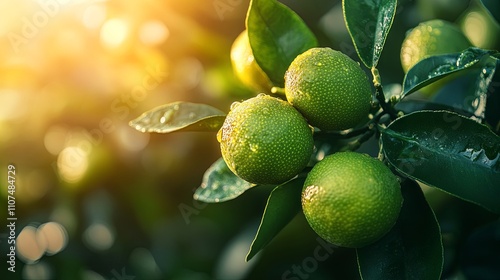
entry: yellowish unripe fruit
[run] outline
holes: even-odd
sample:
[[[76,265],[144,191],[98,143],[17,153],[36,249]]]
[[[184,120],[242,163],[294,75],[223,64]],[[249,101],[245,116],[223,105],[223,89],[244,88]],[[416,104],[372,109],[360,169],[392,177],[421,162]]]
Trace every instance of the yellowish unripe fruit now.
[[[270,93],[272,87],[272,83],[268,77],[255,60],[249,41],[247,32],[245,29],[235,40],[231,48],[230,56],[233,69],[235,76],[246,86],[256,92]]]
[[[460,52],[471,46],[471,44],[458,27],[451,23],[441,20],[431,20],[429,21],[423,22],[409,32],[403,42],[401,49],[401,63],[405,73],[418,62],[429,56]]]

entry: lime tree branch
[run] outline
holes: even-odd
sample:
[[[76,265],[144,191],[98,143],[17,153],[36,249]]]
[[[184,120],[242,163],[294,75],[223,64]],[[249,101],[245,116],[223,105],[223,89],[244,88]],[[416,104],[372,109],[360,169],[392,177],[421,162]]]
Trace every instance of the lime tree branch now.
[[[392,105],[386,101],[381,82],[381,79],[377,68],[373,67],[372,66],[371,71],[373,78],[373,82],[375,89],[375,94],[376,98],[378,101],[384,112],[388,113],[393,120],[397,118],[398,114]]]

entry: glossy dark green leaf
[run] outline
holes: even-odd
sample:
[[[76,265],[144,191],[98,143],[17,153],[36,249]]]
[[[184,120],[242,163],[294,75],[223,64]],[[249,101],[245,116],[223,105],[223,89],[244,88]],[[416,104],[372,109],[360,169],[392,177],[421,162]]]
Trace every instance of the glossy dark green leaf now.
[[[442,110],[450,111],[469,117],[473,115],[472,113],[449,105],[440,103],[436,103],[432,101],[426,100],[418,100],[404,99],[404,100],[396,104],[395,108],[407,114],[417,111],[427,110],[431,110],[435,111],[437,110],[444,111]]]
[[[278,186],[272,191],[268,199],[261,221],[259,228],[248,253],[246,259],[248,261],[262,249],[290,222],[301,209],[301,193],[305,178],[299,177],[288,182]]]
[[[480,118],[486,107],[485,99],[479,90],[478,84],[485,81],[484,80],[481,74],[483,70],[479,67],[474,67],[465,71],[464,71],[447,82],[431,97],[431,102],[452,108],[446,110],[457,112],[469,117],[474,116]],[[433,110],[431,107],[427,109]]]
[[[497,0],[481,0],[482,3],[488,11],[493,17],[496,20],[497,24],[500,24],[500,2]]]
[[[168,133],[178,131],[217,131],[222,125],[225,119],[225,113],[215,108],[205,104],[201,104],[185,102],[176,102],[163,105],[146,112],[137,118],[129,122],[129,125],[139,131],[145,132]]]
[[[484,119],[486,111],[488,95],[490,95],[492,89],[490,86],[492,83],[497,67],[497,59],[488,56],[482,59],[481,63],[463,73],[460,77],[450,82],[443,87],[433,99],[433,101],[444,104],[450,105],[454,107],[468,112],[479,119]]]
[[[400,215],[395,225],[388,234],[375,243],[357,250],[358,265],[362,279],[379,280],[419,279],[436,280],[440,279],[443,265],[443,250],[440,229],[435,216],[424,196],[422,191],[416,182],[408,179],[402,185],[402,192],[404,200]]]
[[[494,52],[473,47],[471,47],[460,53],[447,54],[434,56],[429,57],[420,61],[409,70],[404,77],[403,86],[402,97],[404,97],[431,83],[443,78],[453,73],[473,67],[484,58],[488,56]]]
[[[382,51],[385,43],[386,38],[392,25],[396,10],[397,4],[397,0],[343,0],[343,8],[344,18],[347,28],[352,39],[356,50],[361,60],[368,68],[375,67],[378,63]]]
[[[495,213],[500,214],[500,137],[494,134],[489,128],[470,119],[457,114],[445,111],[420,111],[401,117],[390,124],[382,133],[383,152],[388,160],[398,171],[407,176],[443,190],[460,198],[477,204]]]
[[[494,74],[493,74],[487,90],[487,97],[485,115],[486,122],[491,126],[493,131],[498,135],[500,135],[500,74],[500,59],[496,59],[496,68]]]
[[[293,11],[284,5],[275,0],[251,0],[249,10],[247,15],[246,24],[250,43],[255,59],[259,65],[275,85],[280,86],[284,86],[284,75],[289,66],[296,56],[313,47],[317,46],[317,41],[313,33],[299,16]]]
[[[251,188],[255,185],[244,180],[235,175],[228,167],[224,160],[221,158],[211,165],[204,174],[201,186],[196,190],[193,197],[197,200],[209,203],[217,203],[227,201],[235,198],[242,194],[247,190]]]

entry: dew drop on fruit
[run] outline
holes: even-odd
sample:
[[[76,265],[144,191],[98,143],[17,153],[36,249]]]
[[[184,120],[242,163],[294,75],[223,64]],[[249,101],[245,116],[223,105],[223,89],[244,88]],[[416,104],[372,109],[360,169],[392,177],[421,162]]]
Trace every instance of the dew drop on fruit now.
[[[265,116],[268,116],[270,114],[270,110],[267,108],[262,108],[261,110],[261,114]]]
[[[230,110],[233,110],[237,108],[241,103],[239,102],[233,102],[230,106]]]
[[[315,198],[319,193],[319,186],[314,185],[310,185],[305,188],[303,192],[303,199],[308,201],[312,200],[316,199]]]
[[[220,144],[222,141],[222,129],[219,129],[219,130],[216,135],[217,140]]]
[[[255,97],[261,98],[267,96],[265,93],[260,93]]]
[[[249,147],[252,152],[257,152],[259,147],[257,144],[249,144]]]

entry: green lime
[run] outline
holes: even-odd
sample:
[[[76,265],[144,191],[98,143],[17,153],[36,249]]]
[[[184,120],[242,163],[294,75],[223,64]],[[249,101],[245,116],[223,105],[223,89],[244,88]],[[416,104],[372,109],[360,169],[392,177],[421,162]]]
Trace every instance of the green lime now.
[[[341,52],[326,48],[312,48],[296,57],[289,67],[285,75],[285,91],[288,101],[303,114],[310,124],[322,130],[329,131],[343,130],[355,127],[367,118],[371,105],[372,98],[370,85],[365,73],[357,63]]]
[[[402,196],[397,178],[382,162],[367,155],[353,152],[341,152],[326,157],[315,165],[307,177],[302,192],[302,207],[306,218],[312,228],[319,236],[333,244],[344,247],[358,248],[372,243],[384,236],[393,226],[398,218],[402,202]]]
[[[285,101],[266,95],[262,94],[243,102],[233,104],[218,134],[222,155],[229,168],[237,175],[247,181],[257,184],[280,184],[294,177],[307,165],[313,152],[314,144],[312,134],[312,130],[303,117],[295,108]]]

